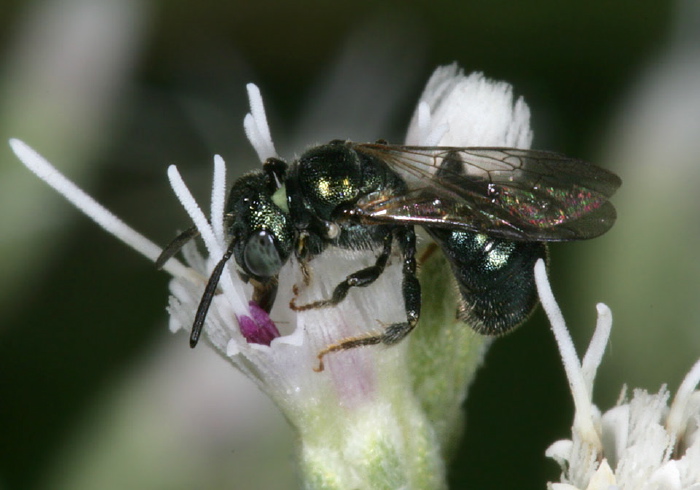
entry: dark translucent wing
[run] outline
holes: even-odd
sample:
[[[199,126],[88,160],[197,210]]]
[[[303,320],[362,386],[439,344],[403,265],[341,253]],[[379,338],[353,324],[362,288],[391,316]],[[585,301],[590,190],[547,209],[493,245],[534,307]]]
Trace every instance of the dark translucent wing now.
[[[384,162],[407,182],[408,188],[404,193],[373,193],[360,200],[351,213],[364,223],[401,223],[435,227],[458,228],[487,233],[495,237],[527,241],[556,241],[592,238],[606,232],[616,220],[615,208],[607,201],[621,184],[619,176],[586,162],[550,152],[508,148],[475,148],[413,147],[372,144],[354,145],[356,151]]]

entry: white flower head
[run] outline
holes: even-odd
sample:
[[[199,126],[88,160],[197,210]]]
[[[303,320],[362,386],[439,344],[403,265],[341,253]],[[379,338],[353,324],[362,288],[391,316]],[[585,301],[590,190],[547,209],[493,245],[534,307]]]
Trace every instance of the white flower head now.
[[[423,320],[437,322],[443,338],[434,336],[431,346],[442,349],[438,356],[426,348],[408,354],[408,341],[391,347],[377,346],[328,354],[323,373],[314,372],[319,352],[339,340],[379,331],[387,325],[407,319],[401,292],[402,273],[401,260],[392,256],[386,269],[369,288],[354,288],[343,301],[332,307],[292,311],[290,301],[303,304],[329,298],[335,287],[351,273],[375,264],[377,250],[350,251],[330,246],[310,262],[311,278],[308,282],[293,255],[280,270],[277,299],[269,314],[252,301],[253,286],[241,280],[235,259],[222,262],[230,241],[226,227],[226,190],[224,161],[215,156],[210,216],[206,217],[173,165],[167,171],[174,192],[189,215],[207,251],[202,255],[193,241],[182,248],[185,265],[172,257],[162,268],[171,274],[169,310],[171,331],[190,330],[209,277],[217,267],[222,274],[204,323],[204,335],[210,344],[274,400],[300,434],[302,465],[311,487],[341,482],[348,488],[376,487],[378,474],[385,488],[413,487],[440,488],[445,473],[441,450],[458,432],[453,429],[470,380],[488,343],[461,325],[451,331],[446,325],[454,322],[455,303],[447,303],[443,317]],[[415,145],[488,146],[529,147],[532,136],[529,126],[529,110],[521,98],[514,103],[510,85],[487,80],[480,74],[466,76],[454,65],[437,69],[424,91],[408,131],[406,143]],[[23,163],[111,233],[155,262],[162,249],[131,229],[70,182],[37,153],[19,140],[11,140],[12,148]],[[259,90],[251,83],[247,86],[252,111],[244,118],[244,130],[262,162],[277,157]],[[440,303],[455,294],[452,285],[442,279],[439,286],[423,293],[425,314],[429,294],[435,294]],[[400,469],[386,473],[388,461]],[[452,384],[443,383],[443,377],[451,378]],[[284,194],[283,183],[276,182]]]
[[[556,460],[562,468],[561,482],[549,484],[552,490],[596,490],[600,489],[669,490],[700,490],[700,391],[696,391],[700,378],[700,360],[693,366],[680,387],[669,409],[668,402],[670,395],[665,386],[655,395],[639,389],[634,390],[631,400],[627,400],[624,389],[617,406],[602,414],[592,402],[592,395],[595,373],[602,359],[612,325],[612,316],[607,306],[598,303],[598,324],[583,361],[579,361],[563,318],[554,298],[546,276],[544,263],[540,260],[535,269],[535,275],[542,304],[550,320],[561,354],[574,400],[576,412],[572,429],[572,439],[557,441],[548,448],[546,455]]]
[[[427,84],[411,121],[406,140],[407,145],[468,147],[473,146],[494,146],[518,148],[529,148],[532,141],[532,132],[530,128],[530,111],[523,98],[519,98],[514,103],[513,91],[510,84],[487,79],[482,73],[476,72],[466,76],[456,63],[436,69]]]

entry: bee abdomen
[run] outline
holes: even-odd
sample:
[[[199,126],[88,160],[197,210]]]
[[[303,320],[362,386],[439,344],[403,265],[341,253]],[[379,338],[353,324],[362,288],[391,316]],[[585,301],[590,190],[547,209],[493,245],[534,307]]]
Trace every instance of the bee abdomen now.
[[[537,305],[538,299],[534,278],[534,264],[539,258],[547,259],[547,248],[543,242],[517,242],[493,238],[483,234],[460,230],[434,229],[427,230],[440,246],[451,265],[462,299],[458,313],[459,318],[480,334],[495,336],[505,334],[524,322]]]

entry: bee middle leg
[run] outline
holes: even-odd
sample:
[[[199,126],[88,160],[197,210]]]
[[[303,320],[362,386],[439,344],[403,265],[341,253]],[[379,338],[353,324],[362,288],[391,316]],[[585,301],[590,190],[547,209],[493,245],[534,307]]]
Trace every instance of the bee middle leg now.
[[[379,344],[392,345],[399,343],[415,328],[419,320],[421,307],[421,287],[416,274],[416,238],[414,228],[406,227],[397,232],[397,237],[403,258],[402,274],[403,272],[402,291],[407,321],[389,325],[382,333],[348,338],[328,346],[318,353],[319,366],[313,370],[319,372],[324,370],[323,357],[327,354],[359,347]]]
[[[302,281],[301,285],[296,282],[293,286],[293,298],[290,302],[290,308],[294,309],[294,305],[303,288],[308,287],[311,282],[312,276],[312,270],[309,264],[311,257],[307,244],[308,238],[308,232],[303,232],[297,241],[295,254],[299,265],[302,276]]]
[[[388,232],[385,236],[383,242],[383,249],[381,253],[377,258],[375,264],[347,276],[346,279],[336,286],[332,295],[329,299],[317,301],[303,305],[297,305],[295,296],[290,302],[290,308],[295,311],[303,311],[311,309],[322,308],[336,305],[345,299],[350,289],[354,287],[365,287],[376,281],[381,275],[385,269],[386,265],[391,254],[393,237],[392,233]]]

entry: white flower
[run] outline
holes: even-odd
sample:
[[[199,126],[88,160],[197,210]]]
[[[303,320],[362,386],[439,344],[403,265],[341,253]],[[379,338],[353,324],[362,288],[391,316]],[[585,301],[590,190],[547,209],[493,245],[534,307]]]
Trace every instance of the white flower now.
[[[458,435],[462,417],[460,411],[467,387],[489,342],[476,335],[455,319],[456,293],[451,283],[442,279],[429,287],[424,286],[423,318],[413,338],[430,335],[430,344],[403,342],[390,348],[376,346],[326,355],[324,373],[314,373],[318,353],[328,345],[348,337],[379,331],[384,325],[405,320],[401,284],[401,260],[394,260],[369,288],[354,288],[345,300],[334,307],[293,312],[289,307],[294,285],[304,284],[299,266],[293,258],[281,269],[277,300],[269,315],[250,301],[253,287],[240,281],[233,259],[224,266],[219,287],[207,315],[203,331],[210,344],[270,396],[299,433],[302,468],[308,487],[366,488],[370,486],[437,488],[444,486],[445,464],[443,454]],[[420,145],[495,146],[530,146],[529,110],[521,99],[514,104],[510,85],[488,81],[480,73],[465,77],[455,64],[438,69],[428,83],[409,128],[406,143]],[[226,187],[224,161],[215,156],[210,217],[206,217],[173,166],[168,169],[170,184],[198,230],[207,251],[203,256],[191,242],[182,249],[187,266],[172,258],[163,267],[171,275],[169,308],[171,331],[189,330],[209,275],[225,253],[228,240],[224,227]],[[70,182],[37,153],[19,140],[11,140],[12,148],[25,165],[113,235],[154,261],[162,249],[130,228]],[[329,298],[334,288],[350,273],[373,264],[377,257],[373,251],[352,252],[331,247],[310,262],[313,274],[309,286],[302,286],[298,304]],[[243,122],[247,134],[261,161],[276,155],[258,88],[248,85],[251,110]],[[443,259],[432,259],[423,264],[422,284],[449,272]]]
[[[576,412],[572,429],[572,439],[557,441],[547,450],[546,455],[556,460],[562,468],[561,483],[550,483],[552,490],[595,490],[599,489],[678,490],[700,489],[700,391],[696,391],[700,378],[700,360],[695,364],[685,378],[669,408],[669,393],[664,385],[657,394],[650,394],[644,390],[634,390],[632,400],[627,400],[624,389],[617,406],[601,415],[600,411],[592,402],[593,382],[610,334],[612,319],[610,311],[604,304],[598,304],[598,320],[595,332],[583,361],[579,361],[561,313],[554,299],[547,278],[544,264],[540,260],[535,269],[536,279],[541,301],[551,323],[561,354],[574,400]]]
[[[457,63],[437,68],[421,96],[407,133],[406,144],[426,146],[455,146],[459,147],[482,146],[495,146],[519,148],[529,148],[532,141],[532,132],[530,128],[530,110],[521,96],[514,104],[512,88],[508,83],[489,80],[479,71],[465,76]]]

